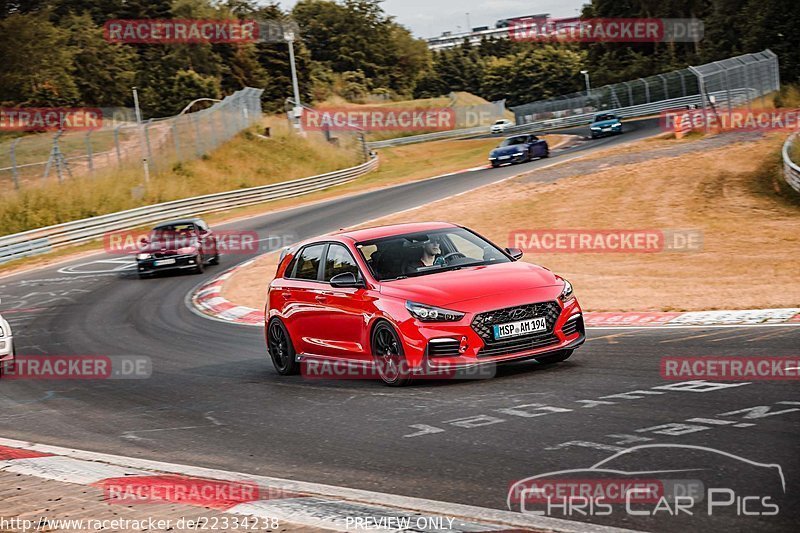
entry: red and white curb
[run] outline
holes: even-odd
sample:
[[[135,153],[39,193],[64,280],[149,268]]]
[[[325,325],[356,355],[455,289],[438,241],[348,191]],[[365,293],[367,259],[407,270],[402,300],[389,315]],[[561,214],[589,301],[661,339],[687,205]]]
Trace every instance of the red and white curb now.
[[[109,504],[113,494],[120,494],[120,487],[128,487],[140,492],[149,487],[150,503],[175,503],[213,509],[227,513],[337,531],[380,530],[388,531],[407,530],[427,532],[458,532],[509,531],[619,533],[631,531],[508,511],[303,482],[98,453],[0,438],[0,471],[8,472],[76,485],[89,486],[105,489]],[[213,497],[198,500],[186,492],[175,491],[175,487],[217,487]],[[236,497],[229,497],[233,492],[223,490],[234,485],[258,488],[252,491],[238,491]],[[152,499],[152,494],[172,494],[172,499]],[[109,487],[115,487],[116,492],[109,492]]]
[[[190,305],[205,316],[232,323],[247,325],[264,325],[264,312],[244,306],[237,305],[222,297],[222,288],[225,282],[237,271],[251,265],[256,259],[252,259],[242,263],[196,288],[191,294]]]
[[[655,328],[704,327],[800,325],[800,308],[785,308],[781,309],[702,311],[696,312],[584,312],[586,326],[590,328]],[[222,321],[251,326],[263,326],[265,316],[264,311],[234,304],[221,296],[222,287],[225,281],[238,270],[247,267],[257,259],[253,259],[231,269],[222,275],[200,286],[191,296],[191,304],[204,315]]]

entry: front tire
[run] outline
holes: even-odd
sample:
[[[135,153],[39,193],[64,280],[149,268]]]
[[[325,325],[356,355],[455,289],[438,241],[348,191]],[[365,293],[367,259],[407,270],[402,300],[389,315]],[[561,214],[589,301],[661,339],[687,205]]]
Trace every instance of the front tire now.
[[[296,360],[296,353],[287,329],[279,319],[275,318],[268,323],[267,335],[268,351],[275,369],[280,375],[284,376],[297,375],[300,369],[299,364]]]
[[[394,387],[401,387],[407,385],[412,381],[411,376],[400,339],[394,329],[388,322],[382,321],[377,324],[372,333],[371,348],[376,369],[379,376],[386,385]]]
[[[197,265],[195,268],[194,273],[198,274],[202,274],[204,271],[204,266],[202,254],[198,253],[195,260],[196,260]]]

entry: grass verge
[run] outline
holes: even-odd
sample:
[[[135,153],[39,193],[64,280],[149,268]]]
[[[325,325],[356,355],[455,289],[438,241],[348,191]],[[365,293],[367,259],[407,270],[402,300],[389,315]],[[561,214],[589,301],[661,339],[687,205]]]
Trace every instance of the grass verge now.
[[[521,178],[490,186],[411,211],[370,222],[370,226],[396,223],[444,220],[472,227],[499,244],[508,246],[511,231],[525,229],[693,229],[702,231],[704,239],[703,251],[692,253],[625,254],[527,254],[523,260],[544,265],[572,280],[583,306],[590,311],[682,311],[720,309],[794,307],[800,302],[800,286],[796,282],[800,235],[796,230],[800,207],[800,198],[784,184],[780,174],[780,147],[786,135],[773,134],[760,141],[732,144],[705,151],[606,168],[586,174],[574,175],[549,184],[538,184]],[[239,274],[252,285],[243,287],[236,279],[223,293],[235,302],[255,308],[263,307],[264,288],[274,273],[275,257],[266,256],[253,267],[261,270]],[[563,174],[570,164],[557,167]]]

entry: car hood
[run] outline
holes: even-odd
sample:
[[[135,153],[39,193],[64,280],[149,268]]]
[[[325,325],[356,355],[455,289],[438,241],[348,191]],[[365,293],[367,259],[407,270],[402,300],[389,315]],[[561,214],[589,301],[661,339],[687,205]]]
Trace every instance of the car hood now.
[[[532,298],[531,293],[544,289],[541,300],[555,298],[561,293],[562,283],[551,271],[539,266],[523,262],[514,262],[475,267],[468,267],[458,270],[413,277],[384,283],[381,289],[383,295],[435,306],[455,306],[454,310],[469,311],[473,310],[475,300],[498,296],[497,301],[505,300],[504,295],[512,299],[521,298],[526,302]],[[496,304],[497,309],[505,306]]]
[[[608,127],[613,126],[617,124],[620,124],[620,121],[616,119],[612,120],[607,120],[603,121],[595,122],[590,125],[590,127]]]
[[[491,153],[493,156],[512,155],[517,153],[526,149],[526,145],[513,145],[515,146],[499,147],[494,149]]]
[[[182,248],[189,247],[197,247],[198,245],[196,240],[187,239],[183,240],[175,240],[151,241],[141,247],[140,252],[145,253],[149,253],[171,251],[176,251]]]

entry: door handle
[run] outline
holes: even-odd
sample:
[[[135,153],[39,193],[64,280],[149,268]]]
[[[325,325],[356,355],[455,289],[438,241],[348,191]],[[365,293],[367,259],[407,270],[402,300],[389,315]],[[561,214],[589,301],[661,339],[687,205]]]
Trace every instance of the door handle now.
[[[284,300],[288,300],[292,297],[291,293],[287,292],[283,292],[281,293]]]
[[[323,303],[327,301],[327,296],[320,294],[315,297],[315,300],[320,303]]]

